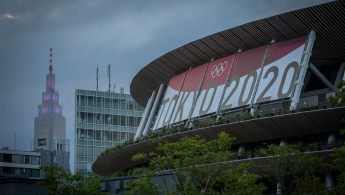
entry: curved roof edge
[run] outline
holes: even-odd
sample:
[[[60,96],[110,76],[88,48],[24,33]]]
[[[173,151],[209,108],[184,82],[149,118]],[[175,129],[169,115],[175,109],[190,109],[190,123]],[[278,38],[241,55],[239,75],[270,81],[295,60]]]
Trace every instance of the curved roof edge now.
[[[160,83],[164,82],[167,83],[173,77],[187,70],[191,67],[193,68],[208,62],[211,58],[218,59],[237,53],[238,49],[247,50],[269,44],[271,40],[282,41],[306,35],[312,30],[316,31],[317,37],[314,45],[312,59],[345,59],[345,37],[343,33],[345,30],[345,1],[334,1],[331,2],[297,10],[262,19],[231,28],[211,35],[192,42],[171,51],[156,59],[141,69],[133,79],[130,86],[130,92],[133,97],[140,105],[145,106],[153,90],[159,87]]]
[[[123,171],[148,162],[148,160],[132,161],[132,156],[138,153],[149,153],[156,150],[156,146],[151,142],[158,139],[162,139],[162,141],[175,142],[181,138],[186,136],[191,137],[198,135],[207,140],[212,140],[217,138],[219,133],[223,131],[227,133],[232,137],[236,137],[234,144],[239,144],[264,141],[284,137],[301,136],[329,132],[334,132],[345,127],[345,123],[341,122],[344,117],[345,119],[345,105],[341,105],[338,107],[320,108],[317,110],[289,113],[274,116],[231,122],[226,121],[222,124],[193,129],[152,139],[129,145],[113,151],[98,159],[93,163],[92,168],[93,172],[100,175],[106,176],[118,171]]]

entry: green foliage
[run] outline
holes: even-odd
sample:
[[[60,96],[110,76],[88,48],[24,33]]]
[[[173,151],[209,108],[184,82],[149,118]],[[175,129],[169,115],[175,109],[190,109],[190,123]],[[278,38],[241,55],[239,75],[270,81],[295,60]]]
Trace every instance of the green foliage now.
[[[322,183],[318,175],[323,175],[327,167],[323,159],[318,157],[313,156],[309,154],[304,153],[297,149],[301,146],[297,145],[291,145],[281,146],[269,145],[265,152],[268,160],[268,164],[265,168],[273,177],[276,182],[280,183],[281,189],[282,194],[303,194],[307,193],[314,194],[326,194],[326,187],[324,183]]]
[[[200,126],[200,120],[196,119],[192,121],[192,125],[193,127],[197,127]]]
[[[247,188],[243,192],[237,189],[240,194],[253,194],[251,193],[261,194],[266,187],[262,184],[256,184],[262,178],[257,175],[248,173],[246,169],[253,164],[244,165],[237,167],[233,167],[231,163],[221,163],[230,159],[234,154],[231,150],[231,146],[235,138],[232,138],[227,134],[223,132],[219,134],[217,139],[211,141],[207,141],[198,136],[181,138],[178,142],[172,143],[168,143],[158,142],[157,153],[148,154],[151,159],[148,167],[136,169],[133,174],[141,174],[139,179],[128,183],[132,194],[141,190],[152,193],[157,190],[148,178],[156,172],[164,170],[171,170],[178,179],[173,183],[175,191],[169,193],[178,194],[196,194],[224,192],[228,192],[233,189],[234,185],[242,186]],[[148,155],[142,154],[138,154],[133,157],[134,160],[139,160]],[[238,178],[226,179],[232,177],[235,173]]]
[[[224,180],[223,181],[225,185],[224,186],[224,191],[226,192],[230,192],[233,194],[241,194],[246,195],[257,194],[261,194],[268,188],[263,184],[258,182],[261,178],[261,176],[252,173],[248,173],[247,168],[249,168],[254,165],[252,164],[254,163],[250,162],[246,164],[242,164],[235,168],[228,169],[224,174],[224,178],[219,178]]]
[[[78,173],[73,175],[70,171],[56,165],[52,165],[48,166],[39,167],[44,171],[45,176],[44,180],[38,182],[37,184],[43,186],[47,190],[48,194],[53,195],[57,195],[59,194],[64,195],[66,194],[71,195],[94,194],[108,194],[100,191],[102,185],[99,181],[97,176],[93,173],[86,177]]]
[[[220,116],[216,119],[216,124],[219,125],[219,124],[223,124],[224,120],[224,118]]]
[[[335,96],[334,97],[332,96],[329,97],[328,100],[329,103],[338,104],[345,104],[345,82],[344,80],[340,80],[337,84],[337,88],[340,88],[338,89],[340,90],[335,92]]]
[[[137,179],[128,181],[126,183],[126,187],[130,189],[130,190],[126,192],[126,194],[133,195],[140,194],[144,194],[157,195],[162,193],[164,191],[158,190],[158,185],[151,181],[149,177],[142,176]]]
[[[336,194],[343,194],[341,193],[345,192],[345,143],[339,148],[334,148],[334,154],[330,154],[333,158],[333,169],[334,169],[340,173],[337,177],[337,185],[331,190]],[[341,134],[345,134],[344,130],[340,130]]]
[[[133,156],[132,157],[132,161],[137,161],[145,158],[148,156],[144,153],[139,153]]]

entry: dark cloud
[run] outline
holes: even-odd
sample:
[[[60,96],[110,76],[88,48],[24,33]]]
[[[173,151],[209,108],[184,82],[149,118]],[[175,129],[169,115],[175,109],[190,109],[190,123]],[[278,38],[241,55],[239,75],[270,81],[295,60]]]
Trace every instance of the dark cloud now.
[[[299,0],[285,1],[268,0],[258,1],[229,1],[225,0],[213,1],[204,0],[180,1],[162,1],[154,0],[146,1],[134,0],[130,1],[92,0],[69,1],[65,0],[54,1],[38,0],[18,0],[14,1],[0,0],[0,87],[1,91],[0,100],[0,122],[1,126],[0,145],[14,147],[14,134],[17,138],[17,149],[31,149],[30,143],[33,136],[33,124],[34,118],[37,114],[37,105],[41,103],[41,94],[45,89],[45,76],[48,72],[49,58],[49,48],[53,46],[53,64],[56,77],[56,85],[60,93],[60,102],[64,108],[64,114],[67,120],[67,134],[73,147],[74,141],[74,92],[76,88],[89,89],[96,89],[95,77],[97,63],[100,67],[100,90],[107,90],[106,65],[110,62],[112,66],[112,84],[116,83],[117,91],[121,87],[125,87],[125,92],[129,93],[129,86],[132,79],[141,68],[165,53],[190,42],[203,37],[244,23],[285,12],[321,3],[326,1]],[[74,161],[72,152],[71,161]]]

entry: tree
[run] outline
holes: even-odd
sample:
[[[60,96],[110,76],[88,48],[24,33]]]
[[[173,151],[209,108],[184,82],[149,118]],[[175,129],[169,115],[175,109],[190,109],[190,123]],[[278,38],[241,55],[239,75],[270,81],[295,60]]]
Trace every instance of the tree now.
[[[51,165],[47,166],[39,167],[44,171],[45,179],[37,183],[44,187],[50,195],[66,194],[71,195],[94,194],[108,194],[101,191],[102,185],[99,181],[97,176],[93,173],[86,177],[85,177],[79,173],[73,174],[69,171],[60,166],[56,165]]]
[[[157,153],[152,152],[149,154],[140,153],[132,157],[133,160],[139,160],[143,158],[149,158],[150,162],[148,167],[135,169],[132,173],[141,175],[141,177],[148,177],[143,182],[149,183],[149,177],[155,173],[164,170],[171,170],[177,179],[173,184],[176,190],[170,193],[176,194],[180,193],[187,194],[205,194],[221,192],[237,192],[234,186],[242,184],[246,189],[242,194],[260,194],[267,188],[262,184],[257,184],[261,177],[257,175],[248,173],[247,168],[253,163],[237,167],[233,166],[233,164],[225,161],[229,161],[234,154],[231,150],[232,142],[236,139],[223,132],[219,134],[217,139],[211,141],[207,141],[198,136],[192,137],[185,137],[176,142],[171,143],[159,141],[156,149]],[[137,183],[129,182],[128,186],[131,186],[130,192],[139,188],[142,184],[137,179]],[[231,177],[236,172],[236,178],[226,179]]]
[[[334,154],[330,154],[333,158],[333,169],[339,172],[339,174],[336,179],[337,179],[337,183],[335,187],[332,190],[333,193],[338,194],[342,194],[344,191],[345,193],[345,143],[343,143],[343,145],[339,148],[334,148]],[[340,132],[341,134],[345,134],[345,130],[341,130]]]
[[[345,80],[340,80],[337,84],[337,88],[340,88],[338,89],[340,90],[335,92],[335,96],[330,96],[328,100],[330,103],[334,103],[345,104]]]
[[[301,145],[294,145],[290,145],[282,146],[270,145],[265,149],[261,151],[266,154],[268,164],[264,168],[270,175],[274,181],[280,184],[280,189],[283,194],[326,194],[326,188],[325,184],[321,182],[319,175],[324,174],[326,165],[322,158],[312,156],[312,154],[307,154],[297,149]]]
[[[132,195],[140,194],[144,194],[157,195],[162,193],[164,191],[162,191],[158,189],[158,185],[153,182],[149,177],[145,176],[140,176],[138,179],[134,180],[132,180],[126,183],[126,187],[130,189],[126,194],[134,194]]]

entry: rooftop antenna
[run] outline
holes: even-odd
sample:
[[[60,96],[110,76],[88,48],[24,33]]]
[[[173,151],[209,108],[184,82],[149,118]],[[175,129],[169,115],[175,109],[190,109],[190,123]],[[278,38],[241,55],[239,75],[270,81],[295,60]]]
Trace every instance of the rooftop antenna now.
[[[52,63],[52,48],[50,48],[50,62],[49,69],[51,75],[53,70]]]
[[[122,93],[123,95],[124,91],[124,87],[121,87],[120,89],[120,93]]]
[[[16,132],[15,135],[14,146],[14,150],[16,150]]]
[[[116,84],[117,83],[114,83],[113,92],[115,92]]]
[[[97,64],[96,73],[96,91],[98,91],[98,75],[99,69]]]
[[[110,61],[108,67],[108,71],[109,85],[109,93],[111,89],[110,80],[111,80],[110,77]]]

